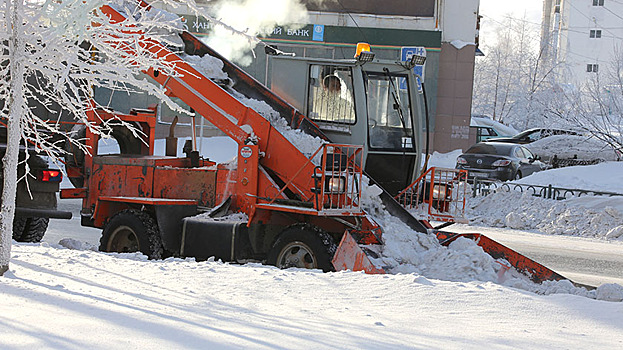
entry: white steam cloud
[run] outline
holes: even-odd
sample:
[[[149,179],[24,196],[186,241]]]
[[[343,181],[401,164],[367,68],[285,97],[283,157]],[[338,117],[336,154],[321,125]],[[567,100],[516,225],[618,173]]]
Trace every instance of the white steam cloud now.
[[[241,32],[254,36],[271,34],[275,26],[290,26],[307,22],[307,11],[304,5],[297,0],[234,0],[232,1],[222,1],[216,6],[213,18]],[[242,35],[236,34],[227,28],[217,25],[205,42],[222,55],[242,66],[248,66],[252,61],[252,50],[258,43]]]

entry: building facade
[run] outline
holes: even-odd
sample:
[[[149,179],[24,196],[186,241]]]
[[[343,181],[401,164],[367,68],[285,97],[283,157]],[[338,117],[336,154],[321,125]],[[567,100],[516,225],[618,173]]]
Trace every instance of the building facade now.
[[[623,57],[623,1],[613,0],[544,0],[541,45],[545,58],[557,67],[558,76],[561,81],[577,89],[581,89],[586,82],[609,69],[612,62]]]

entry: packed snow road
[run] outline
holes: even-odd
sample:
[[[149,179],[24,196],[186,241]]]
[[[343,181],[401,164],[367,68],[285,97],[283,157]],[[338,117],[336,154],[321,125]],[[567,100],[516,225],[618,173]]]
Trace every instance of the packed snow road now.
[[[588,238],[545,234],[504,228],[497,228],[463,225],[452,225],[445,230],[462,233],[480,233],[550,268],[575,282],[594,286],[598,286],[605,283],[617,283],[623,285],[623,241],[607,241]]]

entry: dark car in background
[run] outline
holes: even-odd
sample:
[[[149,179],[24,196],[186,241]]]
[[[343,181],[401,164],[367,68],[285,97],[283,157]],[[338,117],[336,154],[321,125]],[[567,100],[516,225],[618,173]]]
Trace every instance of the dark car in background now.
[[[49,168],[47,160],[33,150],[29,149],[29,156],[26,161],[26,151],[21,147],[18,158],[19,162],[17,169],[18,181],[16,189],[15,210],[15,216],[13,222],[13,231],[12,238],[19,242],[40,242],[46,232],[50,218],[58,218],[71,219],[71,212],[57,210],[57,196],[62,178],[61,170]],[[3,171],[3,163],[0,161],[0,192],[4,187]],[[6,145],[0,141],[0,158],[3,158],[6,152]],[[26,163],[30,173],[26,176]],[[0,130],[0,138],[2,133]]]
[[[514,136],[507,138],[491,138],[486,140],[485,142],[500,142],[520,144],[527,144],[541,139],[549,136],[556,135],[571,135],[580,136],[581,134],[577,132],[569,130],[558,129],[548,128],[532,128],[524,131]]]
[[[457,163],[456,168],[468,170],[468,176],[471,178],[492,179],[505,181],[519,179],[546,168],[545,164],[539,161],[540,158],[525,147],[517,144],[489,141],[491,142],[482,142],[475,144],[457,158]]]

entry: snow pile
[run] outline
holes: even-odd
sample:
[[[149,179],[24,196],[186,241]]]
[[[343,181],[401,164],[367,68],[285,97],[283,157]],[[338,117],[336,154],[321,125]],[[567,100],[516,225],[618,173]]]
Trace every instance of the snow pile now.
[[[499,190],[479,200],[475,198],[471,207],[467,208],[467,214],[471,224],[526,230],[539,230],[545,233],[611,239],[623,239],[623,198],[605,197],[601,198],[589,197],[583,197],[560,201],[544,199],[532,196],[531,193],[522,193],[518,191],[511,191]],[[610,205],[603,205],[603,203],[610,203]]]
[[[85,250],[98,251],[99,247],[91,244],[87,242],[80,241],[72,238],[64,238],[64,239],[59,240],[58,245],[68,249],[75,250]]]
[[[623,162],[607,162],[594,165],[568,167],[538,172],[515,182],[526,184],[546,186],[550,185],[557,187],[586,190],[605,191],[623,194]]]
[[[596,290],[596,298],[599,300],[610,301],[615,302],[619,302],[623,301],[623,286],[616,284],[605,284],[601,286]]]
[[[575,287],[570,281],[548,281],[541,284],[535,284],[526,276],[511,268],[507,271],[502,271],[503,261],[496,261],[471,239],[459,238],[446,247],[441,245],[433,233],[423,233],[414,231],[396,217],[390,215],[384,208],[378,196],[381,190],[376,186],[363,185],[362,202],[367,213],[371,215],[377,223],[383,227],[383,245],[380,251],[380,258],[372,259],[376,266],[383,266],[388,273],[414,273],[429,278],[459,282],[477,281],[498,283],[511,287],[525,290],[540,294],[566,293],[593,298],[601,297],[614,300],[619,297],[623,299],[623,291],[617,294],[616,289],[612,292],[603,292],[599,294],[595,291],[589,291],[583,288]],[[610,287],[603,287],[610,290]]]
[[[225,216],[217,217],[211,217],[209,213],[202,213],[193,217],[203,221],[218,222],[243,222],[245,223],[249,221],[248,215],[244,213],[233,213]]]
[[[555,155],[561,159],[569,159],[574,158],[587,160],[600,159],[609,161],[618,159],[612,147],[600,140],[590,137],[574,135],[552,135],[525,145],[529,149],[534,153],[540,156],[545,160],[549,160]]]
[[[270,122],[272,126],[276,129],[298,149],[305,155],[309,157],[321,147],[326,142],[318,137],[311,136],[298,129],[292,129],[284,118],[276,111],[265,102],[250,98],[248,98],[238,92],[237,94],[233,95],[241,102],[248,107],[254,110],[263,117]],[[314,161],[318,164],[319,162],[319,154]]]
[[[206,54],[202,57],[197,55],[182,55],[181,58],[206,77],[212,80],[228,80],[229,78],[227,74],[223,71],[224,63],[219,59],[212,56]]]
[[[559,201],[532,196],[532,190],[528,190],[524,193],[512,190],[508,191],[503,188],[485,197],[469,198],[466,214],[472,224],[527,230],[537,230],[550,234],[559,234],[613,240],[623,240],[623,196],[594,196],[584,195]],[[539,172],[514,182],[527,185],[551,186],[564,188],[612,192],[623,194],[623,162],[608,162],[595,165],[569,167]]]
[[[464,152],[460,149],[459,149],[446,153],[440,153],[435,150],[428,160],[428,168],[433,167],[437,167],[453,169],[455,168],[457,158]],[[421,158],[424,162],[425,156]]]

